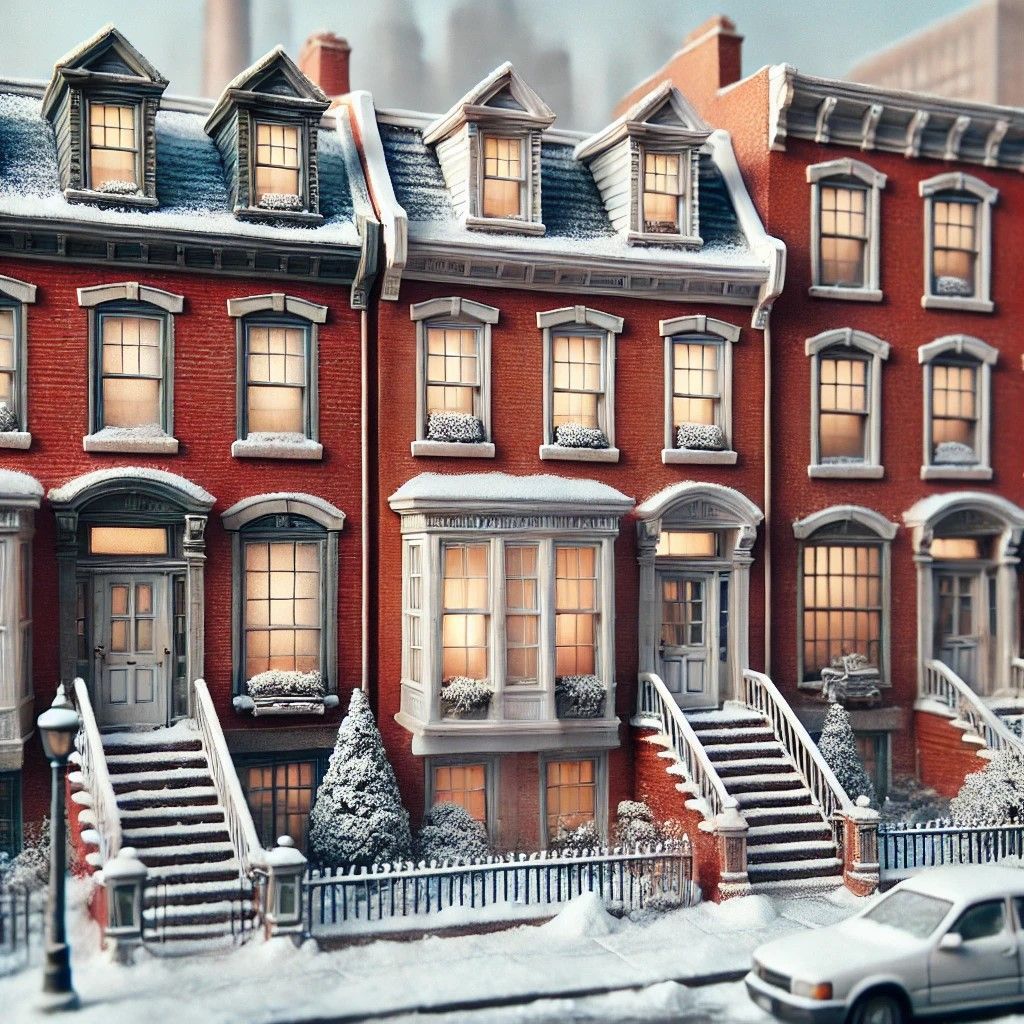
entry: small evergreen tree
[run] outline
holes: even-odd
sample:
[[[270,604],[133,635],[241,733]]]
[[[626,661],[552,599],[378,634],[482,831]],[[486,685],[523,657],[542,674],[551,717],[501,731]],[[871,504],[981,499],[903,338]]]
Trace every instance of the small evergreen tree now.
[[[867,773],[857,748],[848,713],[844,707],[836,702],[828,707],[818,745],[823,757],[850,798],[855,799],[864,794],[874,803],[875,797],[873,785]]]
[[[339,729],[337,742],[310,816],[309,842],[312,859],[321,865],[348,868],[409,859],[411,843],[408,813],[402,805],[394,771],[387,758],[381,737],[365,694],[357,689],[352,694],[348,711]]]
[[[1004,750],[997,753],[985,768],[967,775],[958,794],[950,803],[950,813],[954,823],[960,826],[971,826],[1003,823],[1024,820],[1024,758],[1012,750]]]
[[[415,857],[428,863],[432,860],[441,861],[469,860],[486,857],[490,852],[486,831],[483,825],[461,806],[453,803],[442,802],[434,806],[425,817],[415,841]]]

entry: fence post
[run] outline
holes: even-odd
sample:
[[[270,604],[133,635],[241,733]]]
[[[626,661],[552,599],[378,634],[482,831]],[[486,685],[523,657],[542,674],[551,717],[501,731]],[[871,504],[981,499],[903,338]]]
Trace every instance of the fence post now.
[[[291,836],[279,836],[277,846],[266,855],[266,866],[268,874],[266,904],[263,912],[266,938],[284,935],[301,938],[304,931],[301,894],[302,880],[307,864],[307,859],[295,846]]]
[[[728,806],[714,820],[714,829],[719,845],[719,894],[723,899],[749,893],[750,887],[747,869],[747,823],[736,806]]]
[[[854,807],[844,813],[843,874],[845,886],[857,895],[869,895],[878,889],[880,874],[878,842],[879,813],[870,808],[868,798],[862,795],[857,798]]]
[[[123,847],[118,854],[105,864],[102,871],[103,884],[106,889],[106,924],[104,935],[110,942],[111,955],[119,964],[128,965],[133,964],[135,952],[142,944],[143,922],[143,895],[149,869],[137,858],[135,848]],[[154,914],[166,913],[166,908],[158,904],[153,909]],[[156,922],[165,926],[167,922]]]

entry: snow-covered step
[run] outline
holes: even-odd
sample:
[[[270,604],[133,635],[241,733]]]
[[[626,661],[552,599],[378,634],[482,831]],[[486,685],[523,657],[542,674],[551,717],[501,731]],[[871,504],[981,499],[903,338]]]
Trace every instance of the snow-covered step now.
[[[834,891],[844,885],[841,872],[837,874],[814,876],[803,878],[784,878],[767,881],[751,881],[751,892],[755,894],[767,894],[775,896],[784,895],[788,897],[809,896]]]
[[[763,727],[765,722],[764,718],[756,712],[748,710],[736,712],[726,712],[720,711],[707,711],[687,712],[686,717],[696,731],[715,729],[728,730]]]
[[[145,906],[151,906],[165,903],[175,905],[202,904],[210,902],[237,902],[248,898],[248,894],[242,887],[242,883],[237,878],[230,881],[215,880],[209,881],[162,882],[156,885],[147,887],[144,898]]]
[[[251,901],[233,900],[218,900],[195,904],[184,904],[164,903],[144,908],[143,919],[146,925],[166,924],[192,924],[222,922],[228,922],[252,911]]]
[[[212,785],[179,787],[161,790],[149,789],[124,791],[117,793],[117,801],[119,808],[126,809],[165,807],[175,804],[194,806],[206,804],[218,805],[218,792]]]
[[[811,803],[786,806],[745,806],[742,812],[749,826],[793,824],[811,822],[827,827],[819,808]]]
[[[204,766],[200,768],[187,767],[149,771],[127,771],[116,774],[112,774],[110,778],[115,794],[128,791],[155,790],[201,786],[211,781],[208,769]]]
[[[217,881],[221,882],[236,881],[242,877],[240,866],[236,860],[155,865],[149,868],[148,875],[149,880],[181,884],[201,881],[210,882]]]
[[[217,803],[175,804],[164,806],[135,806],[127,807],[119,800],[120,815],[123,828],[169,827],[178,824],[216,824],[225,822],[225,816],[222,808]]]
[[[767,824],[750,824],[751,812],[747,811],[746,815],[748,822],[747,842],[749,847],[763,843],[785,842],[787,837],[791,837],[795,840],[820,837],[831,841],[832,832],[828,825],[822,821],[821,816],[815,815],[815,820],[807,821],[786,821]]]
[[[749,792],[779,792],[797,789],[806,791],[802,777],[794,771],[784,773],[763,773],[732,777],[725,780],[729,794],[737,797],[741,794]]]
[[[150,771],[161,770],[170,770],[187,767],[208,771],[208,764],[205,752],[201,750],[149,750],[120,754],[109,754],[106,758],[108,769],[111,775],[140,770]]]
[[[783,750],[776,740],[744,743],[731,742],[719,744],[705,748],[709,758],[713,762],[760,758],[769,759],[782,759],[785,755]]]
[[[769,863],[826,860],[834,857],[836,850],[834,842],[830,840],[804,841],[783,842],[748,845],[748,865]]]
[[[749,807],[754,808],[771,808],[801,806],[808,806],[811,802],[811,793],[805,788],[795,788],[790,790],[776,791],[761,789],[737,794],[736,798],[742,811]]]
[[[732,760],[715,761],[715,769],[721,778],[725,779],[753,774],[781,774],[791,772],[793,767],[788,760],[780,756],[778,759],[750,757],[745,757]]]
[[[709,749],[722,744],[742,744],[746,742],[761,742],[778,744],[774,733],[767,725],[762,726],[746,726],[740,729],[707,729],[695,728],[694,730],[702,745]]]
[[[831,858],[810,859],[784,863],[773,863],[766,865],[748,865],[748,875],[751,882],[759,882],[817,878],[833,875],[842,878],[842,861],[837,858]]]
[[[155,846],[138,850],[138,857],[148,868],[163,865],[177,865],[181,866],[198,863],[210,864],[233,860],[235,855],[233,845],[228,841],[212,842],[183,845]]]
[[[230,837],[225,823],[221,821],[212,823],[171,824],[134,828],[121,827],[123,844],[141,849],[163,845],[188,845],[200,843],[230,842]]]

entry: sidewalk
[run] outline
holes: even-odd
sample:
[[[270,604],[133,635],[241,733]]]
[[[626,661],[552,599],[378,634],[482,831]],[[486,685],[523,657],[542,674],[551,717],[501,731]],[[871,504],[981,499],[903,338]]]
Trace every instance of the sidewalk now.
[[[608,916],[594,897],[577,899],[549,924],[497,933],[401,943],[386,941],[319,954],[311,943],[297,950],[287,942],[250,944],[228,954],[184,960],[149,959],[130,969],[119,968],[88,952],[89,934],[76,935],[75,983],[83,1002],[74,1020],[83,1024],[127,1024],[186,1016],[210,1024],[269,1024],[282,1021],[357,1022],[428,1009],[454,1011],[494,1004],[511,1005],[549,996],[579,995],[670,981],[700,985],[748,968],[751,949],[770,938],[803,927],[828,924],[848,916],[862,903],[843,889],[834,894],[781,901],[758,896],[673,912],[636,921],[618,921]],[[14,1007],[14,1022],[39,1020],[31,1007],[42,977],[37,968],[0,981],[0,1006]]]

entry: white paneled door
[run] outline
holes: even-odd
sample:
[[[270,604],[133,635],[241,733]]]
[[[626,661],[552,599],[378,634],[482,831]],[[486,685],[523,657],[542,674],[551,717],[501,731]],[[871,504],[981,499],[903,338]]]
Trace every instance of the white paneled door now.
[[[658,571],[658,579],[661,607],[661,627],[658,650],[659,674],[682,708],[705,708],[718,706],[717,638],[718,626],[717,589],[714,574]]]

